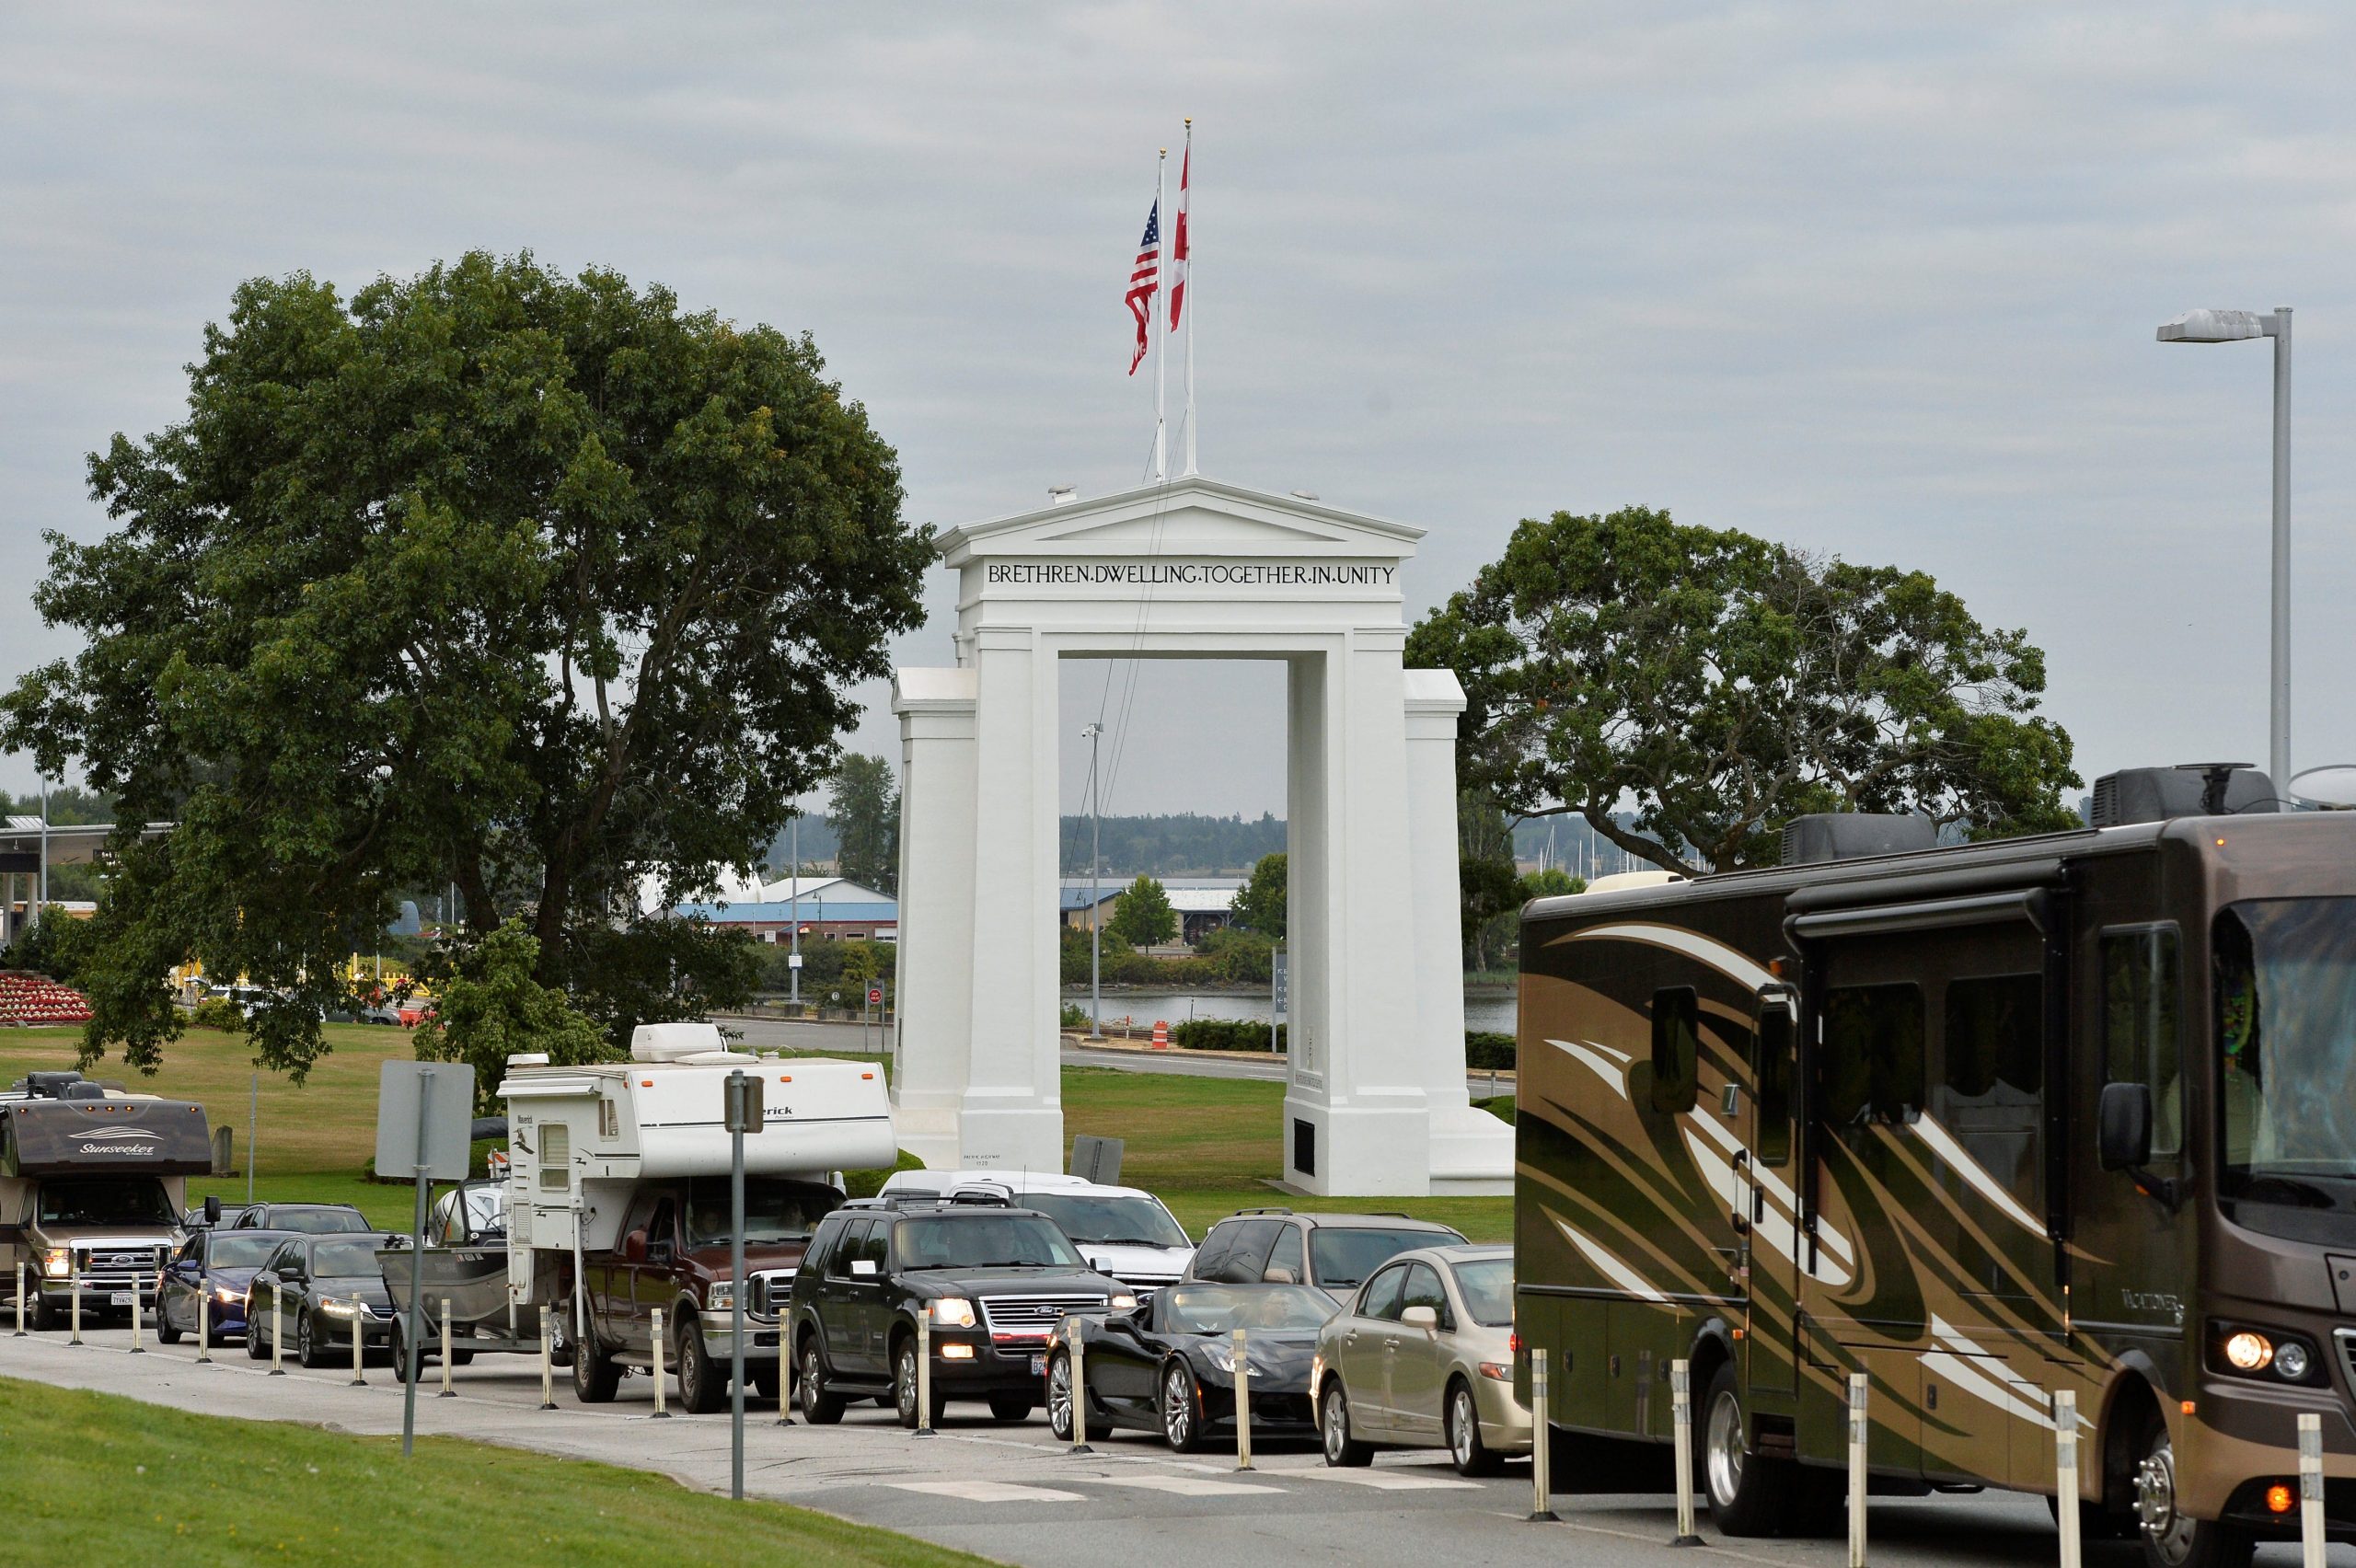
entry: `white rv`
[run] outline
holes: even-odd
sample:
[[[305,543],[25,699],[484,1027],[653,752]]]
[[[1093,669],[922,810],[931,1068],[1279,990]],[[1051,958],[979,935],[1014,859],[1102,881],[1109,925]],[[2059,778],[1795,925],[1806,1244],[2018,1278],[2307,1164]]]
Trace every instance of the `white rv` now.
[[[892,1166],[897,1151],[884,1076],[874,1064],[731,1052],[712,1024],[640,1025],[629,1062],[568,1066],[514,1057],[498,1091],[509,1107],[508,1268],[517,1303],[559,1306],[577,1395],[586,1403],[610,1400],[624,1368],[652,1366],[652,1311],[664,1310],[666,1364],[679,1375],[681,1399],[691,1410],[714,1411],[726,1397],[730,1352],[730,1134],[723,1128],[724,1083],[737,1070],[763,1080],[763,1130],[745,1136],[747,1375],[765,1397],[780,1392],[779,1313],[812,1229],[840,1200],[839,1171]]]

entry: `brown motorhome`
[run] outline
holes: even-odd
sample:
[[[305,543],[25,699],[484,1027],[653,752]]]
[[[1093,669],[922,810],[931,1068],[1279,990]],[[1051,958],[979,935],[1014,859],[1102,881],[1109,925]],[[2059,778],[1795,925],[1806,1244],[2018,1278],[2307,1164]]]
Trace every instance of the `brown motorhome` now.
[[[1669,1441],[1670,1362],[1691,1360],[1700,1480],[1729,1534],[1785,1529],[1842,1495],[1846,1378],[1867,1374],[1876,1490],[1977,1484],[2055,1493],[2052,1394],[2075,1392],[2083,1443],[2081,1516],[2090,1531],[2139,1536],[2158,1568],[2216,1568],[2246,1560],[2255,1540],[2296,1531],[2296,1415],[2322,1413],[2332,1535],[2356,1536],[2356,813],[2278,812],[2262,775],[2146,771],[2100,781],[2093,830],[1944,847],[1891,818],[1806,818],[1787,833],[1783,867],[1535,902],[1522,917],[1516,1215],[1519,1335],[1553,1359],[1549,1417],[1562,1431]]]

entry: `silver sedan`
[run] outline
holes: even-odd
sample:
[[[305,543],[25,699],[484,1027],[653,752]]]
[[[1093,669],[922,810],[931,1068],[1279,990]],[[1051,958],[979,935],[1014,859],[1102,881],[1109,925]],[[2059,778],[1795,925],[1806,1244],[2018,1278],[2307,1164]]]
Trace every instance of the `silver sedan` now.
[[[1530,1413],[1514,1397],[1512,1348],[1513,1254],[1509,1246],[1449,1245],[1403,1252],[1370,1276],[1322,1330],[1310,1389],[1329,1466],[1365,1466],[1376,1447],[1446,1447],[1465,1475],[1493,1474],[1507,1456],[1528,1454],[1532,1444]]]

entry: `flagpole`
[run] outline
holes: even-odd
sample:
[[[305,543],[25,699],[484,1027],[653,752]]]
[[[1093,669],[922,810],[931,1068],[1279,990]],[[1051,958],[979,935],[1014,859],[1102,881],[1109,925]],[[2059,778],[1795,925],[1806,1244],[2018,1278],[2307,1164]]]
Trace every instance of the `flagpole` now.
[[[1156,363],[1156,432],[1154,446],[1154,478],[1159,482],[1168,478],[1166,449],[1166,352],[1159,340],[1164,336],[1160,330],[1149,330],[1149,336],[1155,340],[1154,353]],[[1169,269],[1171,236],[1165,232],[1158,237],[1155,297],[1149,302],[1149,328],[1158,328],[1162,284]],[[1166,147],[1158,151],[1155,213],[1158,226],[1165,222]]]
[[[1186,316],[1184,375],[1184,474],[1190,477],[1197,473],[1196,450],[1196,415],[1195,384],[1195,329],[1198,300],[1193,276],[1193,252],[1191,221],[1191,116],[1185,119],[1184,179],[1188,188],[1184,199],[1187,206],[1187,248],[1184,306]]]

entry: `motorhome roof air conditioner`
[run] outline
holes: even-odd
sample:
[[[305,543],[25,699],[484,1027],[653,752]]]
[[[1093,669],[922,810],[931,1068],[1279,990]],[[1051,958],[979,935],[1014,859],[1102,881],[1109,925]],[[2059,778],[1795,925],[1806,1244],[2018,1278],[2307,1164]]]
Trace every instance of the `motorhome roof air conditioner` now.
[[[2096,779],[2090,811],[2091,825],[2099,828],[2189,816],[2271,813],[2280,809],[2273,782],[2265,772],[2245,764],[2200,764],[2120,770]]]
[[[1783,829],[1781,864],[1793,866],[1925,850],[1936,847],[1937,824],[1928,816],[1850,813],[1808,814],[1792,819]]]

